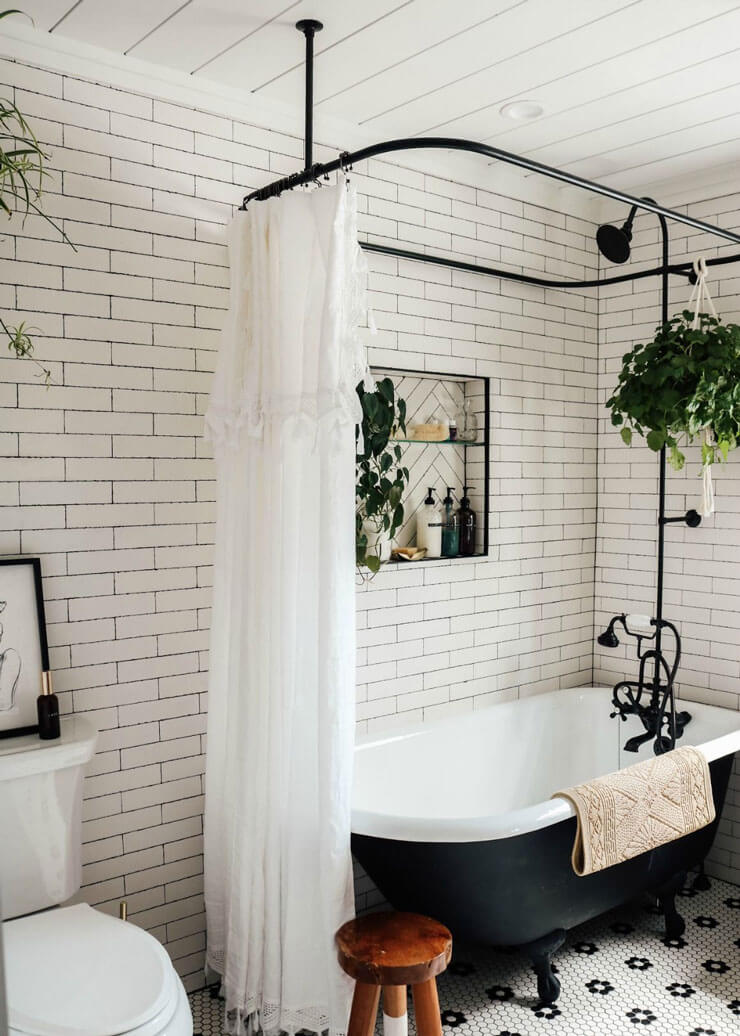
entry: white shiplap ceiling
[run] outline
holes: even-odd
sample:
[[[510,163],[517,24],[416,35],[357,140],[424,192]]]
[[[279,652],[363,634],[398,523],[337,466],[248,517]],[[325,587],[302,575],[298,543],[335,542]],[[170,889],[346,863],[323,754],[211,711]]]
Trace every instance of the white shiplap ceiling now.
[[[301,109],[303,101],[302,37],[293,29],[296,19],[316,16],[326,25],[316,39],[315,112],[355,126],[374,139],[432,134],[475,138],[631,192],[643,193],[654,185],[740,165],[740,4],[734,0],[457,0],[157,0],[27,0],[21,4],[41,31],[188,74],[196,82],[210,81]],[[537,120],[516,124],[499,113],[502,106],[513,99],[535,100],[545,111]]]

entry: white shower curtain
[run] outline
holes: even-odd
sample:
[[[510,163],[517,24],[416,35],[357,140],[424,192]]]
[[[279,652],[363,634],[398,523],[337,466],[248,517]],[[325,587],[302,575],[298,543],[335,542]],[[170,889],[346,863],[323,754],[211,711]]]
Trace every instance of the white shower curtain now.
[[[350,985],[337,966],[333,932],[354,913],[349,839],[354,717],[354,543],[355,423],[359,418],[355,385],[364,373],[364,348],[357,330],[364,318],[364,271],[357,241],[355,194],[344,184],[308,193],[289,193],[238,213],[230,232],[231,300],[205,426],[216,455],[218,500],[211,645],[205,821],[205,883],[208,964],[222,976],[230,1032],[244,1032],[243,1024],[293,1032],[302,1028],[342,1033],[346,1026]]]

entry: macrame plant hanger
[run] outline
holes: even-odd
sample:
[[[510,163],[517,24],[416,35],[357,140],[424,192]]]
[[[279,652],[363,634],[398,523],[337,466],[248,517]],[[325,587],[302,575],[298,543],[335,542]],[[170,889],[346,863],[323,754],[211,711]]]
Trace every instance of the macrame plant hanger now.
[[[700,318],[702,313],[707,313],[718,320],[717,312],[706,283],[707,273],[707,262],[703,256],[694,260],[693,268],[696,279],[688,303],[688,309],[693,312],[692,330],[698,330],[700,326]],[[702,492],[699,513],[705,518],[711,516],[715,510],[715,503],[711,464],[704,458],[702,466]],[[711,430],[708,426],[703,431],[703,441],[706,446],[711,445]]]

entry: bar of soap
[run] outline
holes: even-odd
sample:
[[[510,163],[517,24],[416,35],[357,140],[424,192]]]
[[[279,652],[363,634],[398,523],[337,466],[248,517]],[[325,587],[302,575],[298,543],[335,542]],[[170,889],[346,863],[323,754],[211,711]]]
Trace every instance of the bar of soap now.
[[[426,555],[427,551],[426,548],[410,547],[404,548],[397,548],[392,551],[392,555],[399,560],[406,561],[415,561],[423,559]]]
[[[652,624],[651,616],[643,614],[632,613],[627,615],[625,620],[627,628],[630,632],[650,636],[654,635],[656,629]]]
[[[423,441],[443,441],[449,438],[449,426],[439,423],[420,423],[411,426],[411,438]]]

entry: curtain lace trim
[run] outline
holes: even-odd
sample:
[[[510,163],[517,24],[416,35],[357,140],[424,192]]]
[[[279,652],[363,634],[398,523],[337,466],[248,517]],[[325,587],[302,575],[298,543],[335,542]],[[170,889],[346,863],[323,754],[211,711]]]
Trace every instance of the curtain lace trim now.
[[[340,389],[309,395],[292,395],[272,396],[268,404],[255,392],[244,392],[238,407],[220,410],[217,414],[205,416],[206,437],[216,448],[236,449],[244,436],[262,439],[268,430],[276,431],[282,430],[291,435],[300,435],[305,432],[316,433],[320,427],[333,431],[348,424],[357,423],[357,397],[353,386],[351,398],[347,398],[346,391]]]
[[[317,435],[320,428],[327,427],[334,432],[347,422],[361,427],[362,409],[356,390],[360,380],[368,393],[376,388],[368,366],[367,352],[361,329],[366,320],[370,334],[377,333],[372,312],[368,307],[367,279],[368,271],[367,262],[358,242],[357,208],[352,188],[348,186],[335,217],[335,235],[330,268],[327,272],[327,293],[330,309],[336,318],[339,337],[339,355],[345,359],[335,385],[312,394],[294,395],[264,394],[244,385],[237,394],[238,402],[230,405],[222,398],[216,403],[214,397],[205,418],[205,437],[217,451],[235,449],[245,436],[262,438],[268,428],[298,435],[307,432]]]
[[[328,1036],[346,1036],[346,1028],[331,1028],[328,1011],[324,1006],[310,1005],[299,1008],[287,1008],[277,1002],[268,1000],[263,1002],[257,994],[248,995],[243,1006],[229,1006],[229,999],[222,981],[219,995],[225,999],[224,1014],[224,1032],[232,1036],[254,1036],[258,1033],[283,1032],[290,1036],[301,1031],[306,1031],[321,1034],[328,1032]],[[209,966],[218,972],[224,963],[209,960]]]

